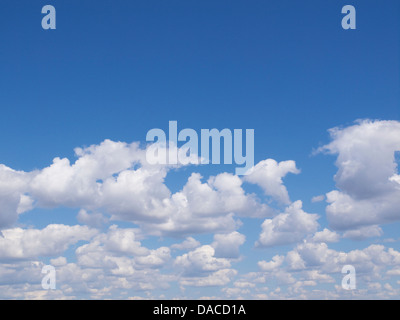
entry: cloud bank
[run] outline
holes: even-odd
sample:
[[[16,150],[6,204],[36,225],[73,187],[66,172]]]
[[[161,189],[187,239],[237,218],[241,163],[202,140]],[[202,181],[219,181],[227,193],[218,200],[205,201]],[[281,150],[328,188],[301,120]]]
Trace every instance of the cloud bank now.
[[[390,298],[399,296],[400,253],[383,239],[386,227],[400,220],[400,181],[398,167],[398,153],[400,149],[400,123],[396,121],[380,121],[362,120],[350,126],[330,130],[331,141],[318,151],[336,157],[337,174],[333,177],[337,187],[324,195],[323,190],[304,199],[291,200],[290,189],[283,181],[288,174],[302,174],[294,160],[265,159],[258,163],[242,178],[224,171],[204,178],[195,166],[187,165],[188,175],[175,193],[168,187],[167,178],[171,171],[183,170],[177,166],[151,165],[146,162],[146,148],[137,143],[128,143],[106,140],[97,145],[75,149],[76,161],[56,157],[48,167],[28,172],[15,170],[0,164],[0,298],[34,299],[113,298],[228,298],[269,299],[292,298]],[[74,214],[63,224],[52,223],[40,228],[19,222],[28,213],[34,218],[37,211],[65,208]],[[359,288],[349,293],[341,288],[341,267],[352,264],[357,269]],[[41,289],[41,267],[51,263],[57,270],[57,289],[48,291]],[[326,200],[326,209],[321,211],[322,202]],[[391,239],[394,246],[399,240]]]

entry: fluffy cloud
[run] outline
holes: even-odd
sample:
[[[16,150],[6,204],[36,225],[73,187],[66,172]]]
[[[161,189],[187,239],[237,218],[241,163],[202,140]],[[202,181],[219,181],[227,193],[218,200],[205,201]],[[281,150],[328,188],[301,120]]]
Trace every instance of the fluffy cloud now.
[[[319,150],[338,155],[336,163],[338,171],[334,178],[340,191],[335,190],[327,194],[327,200],[329,204],[326,213],[332,227],[339,230],[356,229],[363,226],[385,223],[399,219],[400,189],[397,180],[398,170],[394,152],[400,151],[400,122],[394,121],[361,121],[355,125],[345,128],[334,128],[330,132],[333,141]]]
[[[240,178],[231,174],[225,173],[209,178],[207,182],[202,182],[202,176],[197,173],[193,173],[189,178],[187,182],[181,190],[164,199],[163,202],[164,207],[160,211],[167,213],[168,218],[164,221],[159,221],[142,223],[144,230],[155,235],[165,234],[170,235],[180,235],[209,232],[217,233],[224,232],[232,232],[240,225],[239,221],[234,219],[234,216],[263,217],[271,215],[272,211],[267,205],[260,203],[253,194],[246,194],[241,186],[242,182]]]
[[[372,297],[389,298],[399,294],[399,290],[386,282],[393,281],[387,277],[395,277],[400,274],[398,266],[400,261],[400,252],[380,245],[371,245],[361,250],[352,250],[347,252],[333,250],[326,244],[305,241],[284,255],[275,255],[271,261],[260,261],[258,265],[261,271],[249,273],[241,276],[236,282],[242,283],[256,284],[249,294],[234,288],[224,288],[223,292],[230,292],[233,298],[244,294],[243,298],[255,298],[261,296],[273,299],[293,298],[298,299],[312,299],[365,298]],[[341,270],[344,265],[354,265],[357,275],[357,290],[350,291],[342,290],[341,283],[343,276]],[[278,284],[275,290],[271,291],[260,285],[265,282]],[[284,292],[279,285],[285,286],[287,288]],[[321,289],[320,284],[329,289]],[[386,283],[381,281],[385,279]]]
[[[205,183],[201,182],[201,175],[194,173],[189,178],[182,191],[174,195],[178,198],[182,197],[186,200],[188,209],[193,213],[199,216],[204,216],[215,215],[219,213],[227,213],[234,212],[239,215],[246,216],[267,216],[271,214],[271,210],[266,205],[259,203],[253,195],[246,195],[241,186],[243,181],[237,176],[227,173],[223,173],[211,178]]]
[[[17,220],[19,214],[29,210],[32,208],[32,200],[25,194],[28,190],[28,185],[31,178],[31,174],[19,171],[15,171],[3,165],[0,165],[0,229],[13,225]]]
[[[226,285],[231,281],[233,277],[237,275],[237,271],[233,269],[223,269],[215,272],[205,277],[198,277],[182,278],[180,282],[183,286],[209,287],[216,286],[222,286]]]
[[[308,270],[313,269],[323,273],[341,273],[341,268],[345,265],[353,265],[358,274],[364,274],[365,277],[376,278],[380,276],[380,272],[390,266],[397,266],[400,261],[400,252],[396,251],[391,248],[388,249],[381,245],[372,245],[362,250],[353,250],[348,252],[338,251],[329,248],[327,244],[323,243],[318,243],[306,242],[296,246],[295,249],[289,252],[286,257],[286,261],[290,269],[295,270]],[[296,267],[293,266],[296,262]]]
[[[175,265],[183,270],[183,275],[195,275],[200,274],[205,272],[216,271],[221,269],[225,269],[230,268],[231,264],[229,260],[224,258],[216,258],[214,248],[208,245],[204,245],[186,254],[177,257],[175,261]]]
[[[135,239],[135,229],[124,228],[122,229],[114,225],[109,228],[107,233],[100,234],[93,238],[90,243],[83,245],[76,249],[76,254],[79,265],[84,267],[95,268],[101,267],[110,270],[111,274],[128,276],[133,274],[136,270],[150,268],[159,267],[166,263],[171,257],[169,247],[162,247],[152,250],[142,246],[140,242]]]
[[[182,250],[190,250],[198,247],[202,244],[200,242],[196,240],[192,237],[188,237],[181,243],[173,244],[171,247],[171,249]]]
[[[378,226],[374,225],[372,226],[360,227],[360,228],[353,230],[347,230],[343,235],[344,238],[349,238],[355,240],[363,240],[372,237],[379,237],[383,234],[383,230]]]
[[[238,232],[235,231],[228,234],[218,234],[214,236],[214,241],[211,245],[215,250],[216,257],[229,258],[239,258],[239,248],[245,241],[246,237]]]
[[[340,235],[337,233],[326,228],[322,231],[318,232],[316,232],[312,239],[315,242],[325,242],[327,243],[332,242],[338,242],[340,238]]]
[[[61,253],[66,250],[69,246],[76,243],[81,240],[89,240],[98,232],[85,226],[76,226],[58,225],[52,224],[41,230],[33,229],[23,229],[19,228],[7,229],[2,231],[3,237],[0,237],[0,260],[25,259],[31,259],[40,256],[53,256]]]
[[[81,209],[77,215],[77,219],[80,223],[85,224],[86,224],[91,227],[98,228],[99,228],[104,224],[108,222],[108,219],[104,217],[101,213],[88,213],[85,209]]]
[[[233,277],[237,274],[237,271],[231,268],[231,263],[229,259],[215,257],[215,249],[209,245],[204,245],[196,249],[176,258],[174,263],[177,268],[181,270],[180,284],[183,286],[197,286],[201,287],[208,286],[220,286],[225,285],[230,282]]]
[[[301,172],[296,167],[296,163],[293,161],[286,161],[278,162],[272,159],[268,159],[263,161],[262,161],[248,171],[248,175],[245,176],[244,180],[251,183],[259,185],[264,191],[266,195],[271,196],[276,200],[284,204],[289,204],[290,202],[288,192],[286,188],[283,184],[282,178],[286,176],[289,173],[298,174]]]
[[[263,271],[272,271],[277,269],[281,266],[284,261],[284,256],[281,256],[277,255],[272,258],[272,261],[267,262],[265,261],[259,261],[258,264],[259,268]]]
[[[212,233],[226,233],[234,231],[241,223],[234,217],[267,217],[272,215],[273,211],[268,205],[263,203],[253,194],[247,194],[242,187],[243,180],[236,176],[228,173],[222,173],[210,178],[204,182],[201,174],[193,173],[179,192],[172,193],[165,183],[165,178],[172,167],[167,165],[149,165],[146,161],[146,149],[140,148],[138,143],[127,143],[105,140],[101,144],[88,147],[74,149],[77,159],[74,164],[65,158],[55,158],[50,166],[31,172],[17,172],[4,166],[0,166],[0,205],[0,228],[10,225],[16,221],[18,214],[32,209],[34,205],[40,207],[50,208],[63,206],[80,209],[77,218],[79,222],[98,228],[107,220],[107,215],[112,219],[132,222],[140,225],[144,230],[153,235],[172,235],[179,236],[205,232]],[[272,188],[268,193],[275,197],[271,190],[279,184],[279,197],[284,198],[287,192],[280,179],[287,173],[296,171],[294,163],[289,161],[274,165],[272,160],[268,160],[268,169],[259,166],[249,179],[255,183],[261,183],[263,187]],[[259,173],[269,176],[272,187],[255,178]]]
[[[278,215],[272,219],[266,219],[262,225],[262,230],[257,244],[258,246],[267,247],[294,243],[300,241],[309,234],[315,232],[318,227],[318,215],[314,214],[308,214],[302,210],[302,201],[297,201],[286,208],[285,212]]]
[[[141,163],[144,156],[144,151],[139,148],[137,143],[128,144],[120,142],[115,142],[106,140],[99,145],[94,145],[84,149],[79,148],[75,149],[76,156],[78,157],[77,161],[71,165],[68,159],[55,158],[52,165],[38,172],[33,179],[30,185],[31,194],[36,198],[41,206],[53,207],[63,205],[74,207],[90,207],[102,201],[99,198],[99,189],[102,180],[110,179],[113,174],[117,174],[131,167],[135,163]]]
[[[394,152],[399,150],[399,126],[397,122],[365,121],[348,128],[331,130],[332,143],[320,149],[338,156],[336,163],[339,169],[335,178],[338,189],[327,193],[327,215],[333,231],[327,228],[318,230],[318,215],[304,212],[301,201],[292,202],[282,180],[288,173],[299,174],[294,161],[277,162],[271,159],[262,161],[250,170],[250,175],[240,178],[228,173],[222,173],[206,178],[193,172],[178,191],[171,192],[165,181],[172,167],[159,165],[151,166],[145,162],[145,150],[136,143],[129,144],[107,140],[98,145],[75,150],[77,159],[73,164],[67,159],[55,158],[51,166],[31,172],[16,171],[0,165],[0,266],[0,296],[6,298],[71,298],[77,297],[99,298],[137,296],[152,298],[154,291],[167,289],[171,283],[178,283],[183,294],[188,287],[209,287],[224,286],[219,290],[223,298],[334,298],[347,297],[340,285],[342,266],[348,264],[355,266],[361,288],[350,297],[396,297],[400,293],[391,277],[399,275],[400,253],[396,250],[375,244],[361,250],[340,251],[329,248],[328,243],[338,242],[341,238],[360,239],[383,235],[379,223],[397,220],[400,190],[399,177]],[[240,248],[249,236],[236,231],[243,221],[247,224],[250,218],[265,218],[257,244],[261,249],[292,244],[288,252],[272,250],[273,255],[252,265],[256,271],[240,275],[234,268],[240,256]],[[77,220],[85,226],[50,225],[41,230],[9,227],[17,221],[18,215],[37,207],[53,208],[63,206],[78,208]],[[51,257],[50,262],[57,269],[57,291],[45,293],[40,286],[42,262],[39,257]],[[268,197],[287,207],[278,214],[253,194],[245,192],[243,182],[259,185]],[[187,237],[172,245],[169,238],[166,245],[149,241],[149,247],[143,245],[149,236],[160,236],[159,241],[165,241],[165,237]],[[135,228],[124,228],[114,225],[100,233],[105,224],[112,220],[132,222]],[[190,236],[201,233],[214,234],[211,244],[205,245]],[[70,251],[63,255],[65,250],[76,244],[75,257],[70,261]],[[323,201],[323,196],[314,197],[314,201]]]

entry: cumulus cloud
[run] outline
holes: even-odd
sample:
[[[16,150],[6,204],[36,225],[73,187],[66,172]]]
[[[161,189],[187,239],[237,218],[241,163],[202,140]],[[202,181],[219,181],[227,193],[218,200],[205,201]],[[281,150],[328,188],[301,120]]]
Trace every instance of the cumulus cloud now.
[[[243,181],[237,176],[227,173],[222,173],[210,178],[206,183],[202,183],[200,174],[193,173],[189,178],[186,184],[183,188],[181,192],[176,194],[177,197],[183,196],[186,201],[191,212],[200,216],[214,215],[220,213],[227,213],[234,212],[238,215],[263,217],[270,215],[271,211],[268,206],[257,201],[254,195],[247,195],[241,186]]]
[[[243,275],[235,282],[255,284],[270,283],[277,283],[278,287],[273,291],[267,290],[266,296],[270,299],[292,298],[301,299],[314,299],[363,298],[374,297],[388,298],[399,294],[399,290],[393,288],[393,281],[387,277],[395,277],[400,274],[399,267],[400,252],[380,245],[371,245],[361,250],[339,251],[329,248],[326,243],[320,243],[303,241],[284,255],[275,255],[270,262],[264,261],[258,261],[260,272],[253,272]],[[355,267],[357,274],[357,290],[350,292],[342,289],[340,284],[343,276],[341,270],[344,265],[351,265]],[[256,298],[264,288],[257,285],[242,298]],[[230,292],[233,296],[244,295],[236,287],[223,289]],[[326,290],[321,288],[309,289],[321,285],[330,289]],[[285,291],[281,290],[280,285],[287,287]],[[260,277],[266,281],[259,282]],[[385,283],[391,283],[390,287]],[[385,278],[385,282],[380,281]]]
[[[209,245],[204,245],[180,256],[176,257],[174,264],[181,271],[180,284],[183,286],[197,286],[201,287],[208,286],[221,286],[230,282],[233,277],[237,274],[237,271],[231,268],[231,260],[224,258],[219,258],[215,257],[215,249]]]
[[[231,281],[233,277],[237,275],[237,271],[233,269],[222,269],[208,275],[204,277],[191,277],[189,278],[185,277],[180,280],[181,285],[186,286],[206,287],[218,286],[222,286],[226,285]]]
[[[400,261],[400,252],[391,248],[387,249],[382,245],[372,245],[362,250],[353,250],[348,252],[338,251],[329,248],[327,244],[323,243],[319,243],[305,242],[296,246],[292,251],[288,252],[286,259],[289,268],[293,270],[317,270],[321,273],[341,273],[341,268],[345,265],[353,265],[358,274],[364,273],[365,277],[380,277],[380,272],[391,266],[397,266]]]
[[[188,179],[187,183],[183,186],[182,190],[175,193],[163,201],[164,206],[163,210],[167,213],[168,218],[164,221],[147,222],[141,225],[148,232],[157,235],[163,234],[172,235],[180,235],[210,232],[217,233],[234,231],[241,225],[240,221],[234,218],[235,216],[244,217],[263,217],[270,216],[273,211],[265,204],[260,203],[253,194],[246,194],[242,187],[242,180],[238,177],[231,174],[225,173],[220,174],[214,177],[210,177],[206,182],[202,182],[202,176],[197,173],[193,173]]]
[[[242,187],[243,180],[233,174],[223,173],[211,177],[206,181],[202,181],[203,177],[197,173],[193,173],[179,191],[172,193],[165,183],[165,179],[172,166],[164,165],[151,165],[146,162],[146,149],[140,148],[138,143],[125,143],[106,140],[98,145],[75,149],[77,160],[72,164],[69,159],[56,157],[50,166],[31,172],[18,172],[4,166],[0,166],[0,205],[0,228],[14,224],[18,215],[35,207],[51,208],[60,207],[80,208],[77,218],[80,223],[99,228],[106,220],[104,213],[113,220],[129,221],[138,224],[147,232],[153,235],[168,235],[179,236],[205,232],[212,233],[227,233],[235,230],[241,223],[236,217],[270,217],[275,212],[266,204],[261,202],[256,195],[246,193]],[[270,158],[266,169],[259,166],[256,170],[268,177],[271,184],[265,184],[256,179],[257,171],[249,179],[268,189],[267,193],[285,199],[286,189],[283,185],[281,179],[286,173],[296,171],[294,163],[290,162],[274,163]],[[270,193],[279,184],[279,195]]]
[[[18,228],[6,229],[2,231],[3,236],[0,240],[0,260],[25,259],[30,259],[41,256],[53,256],[62,253],[71,245],[76,243],[81,240],[89,240],[98,232],[85,226],[70,226],[59,224],[48,225],[48,226],[41,230],[35,229],[26,229]]]
[[[368,225],[375,225],[392,221],[399,220],[400,190],[397,182],[398,169],[394,154],[400,150],[400,122],[394,121],[373,121],[365,120],[346,128],[335,128],[330,131],[332,142],[319,150],[337,155],[336,165],[339,169],[335,177],[336,184],[340,191],[335,190],[327,194],[327,200],[329,204],[326,210],[328,218],[332,227],[339,230],[355,229]]]
[[[238,258],[240,253],[239,248],[245,241],[246,237],[238,232],[236,231],[227,234],[218,234],[214,235],[214,241],[211,245],[215,250],[215,256],[225,258]]]
[[[344,238],[349,238],[355,240],[363,240],[372,237],[379,237],[383,235],[383,231],[379,226],[375,225],[371,226],[361,227],[360,228],[353,230],[347,230],[343,235]]]
[[[269,159],[262,161],[248,171],[248,175],[244,176],[244,180],[251,183],[259,185],[264,191],[266,195],[273,197],[276,200],[284,204],[289,204],[290,202],[289,195],[287,190],[283,183],[283,179],[288,173],[299,174],[300,170],[296,168],[296,163],[293,161],[286,161],[278,162],[272,159]]]
[[[78,212],[77,218],[80,223],[85,224],[91,227],[98,228],[99,228],[104,224],[108,222],[108,219],[104,217],[101,213],[88,213],[86,210],[82,209]]]
[[[337,155],[338,172],[335,177],[337,188],[326,195],[329,228],[319,229],[318,215],[304,212],[301,200],[292,203],[282,179],[289,173],[299,174],[295,161],[277,162],[271,159],[262,161],[250,170],[250,175],[240,178],[227,172],[208,177],[193,172],[174,193],[169,189],[165,181],[172,167],[161,165],[150,166],[145,159],[146,150],[135,143],[130,144],[106,140],[100,144],[74,150],[77,158],[74,164],[67,159],[55,158],[50,166],[30,172],[19,171],[0,165],[0,274],[1,297],[62,298],[84,297],[101,298],[125,296],[138,297],[152,297],[152,290],[167,289],[171,283],[178,283],[183,293],[187,287],[223,286],[219,292],[227,298],[336,298],[345,296],[340,284],[342,265],[353,264],[364,287],[356,293],[362,296],[398,296],[399,292],[391,278],[399,275],[400,252],[380,245],[371,245],[363,249],[344,251],[331,249],[328,244],[347,238],[358,240],[382,235],[381,223],[397,220],[400,190],[399,175],[394,153],[399,150],[399,123],[394,121],[362,121],[351,127],[331,130],[332,142],[320,150]],[[256,271],[239,275],[235,267],[247,236],[236,231],[248,218],[260,218],[264,220],[256,246],[267,248],[283,245],[292,245],[288,250],[252,264]],[[65,207],[77,208],[79,226],[50,225],[41,230],[33,229],[12,228],[20,214],[36,208]],[[39,257],[48,257],[57,270],[58,291],[49,296],[40,287],[42,261]],[[258,184],[269,198],[286,207],[278,214],[256,196],[244,190],[243,183]],[[167,245],[144,246],[143,236],[160,236],[159,242],[170,236],[185,240],[172,244],[168,238]],[[110,221],[125,221],[135,224],[134,228],[124,228],[114,224],[103,232],[99,231]],[[201,233],[214,234],[211,244],[205,245],[192,236]],[[64,251],[77,244],[73,261]],[[323,201],[325,196],[316,196],[311,202]],[[271,284],[278,286],[270,289]]]
[[[10,168],[0,164],[0,229],[12,226],[17,220],[19,214],[29,210],[33,207],[31,198],[24,194],[28,191],[28,186],[32,175],[21,171],[15,171]]]
[[[272,219],[266,219],[262,225],[262,231],[256,244],[257,246],[266,247],[289,244],[300,241],[307,236],[307,235],[316,231],[318,227],[318,215],[306,213],[302,209],[302,201],[297,201],[286,208],[285,212],[278,215]]]
[[[180,250],[190,250],[198,247],[202,244],[200,242],[196,240],[192,237],[188,237],[181,243],[174,244],[170,247],[173,249]]]
[[[215,258],[215,249],[209,245],[204,245],[196,249],[176,258],[175,263],[176,266],[182,268],[184,275],[194,275],[205,272],[216,271],[221,269],[225,269],[230,268],[231,264],[229,260],[224,258]]]
[[[272,261],[266,262],[268,261],[259,261],[258,264],[259,268],[263,271],[272,271],[277,269],[281,266],[284,261],[285,258],[286,257],[277,255],[272,258]]]
[[[153,250],[142,246],[140,242],[136,240],[135,234],[136,230],[131,228],[119,228],[113,224],[106,233],[99,234],[93,238],[91,242],[83,245],[76,249],[76,255],[79,265],[84,267],[95,268],[101,267],[108,270],[113,274],[118,275],[124,275],[128,276],[133,274],[138,270],[159,267],[171,259],[169,247],[162,247]]]
[[[315,242],[323,242],[327,243],[332,242],[338,242],[340,239],[340,235],[337,233],[326,228],[325,227],[323,231],[316,232],[312,239]]]

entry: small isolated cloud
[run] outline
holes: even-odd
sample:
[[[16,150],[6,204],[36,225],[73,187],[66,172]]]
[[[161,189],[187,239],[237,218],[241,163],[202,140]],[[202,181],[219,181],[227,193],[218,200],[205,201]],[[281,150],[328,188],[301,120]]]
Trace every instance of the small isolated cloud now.
[[[316,203],[321,202],[325,200],[325,195],[321,195],[317,196],[314,196],[311,200],[312,203]]]

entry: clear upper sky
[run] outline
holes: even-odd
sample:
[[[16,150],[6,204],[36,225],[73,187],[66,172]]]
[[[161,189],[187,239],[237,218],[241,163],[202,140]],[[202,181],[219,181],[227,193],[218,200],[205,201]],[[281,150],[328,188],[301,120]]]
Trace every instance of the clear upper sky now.
[[[41,27],[41,8],[47,1],[14,1],[2,0],[0,16],[1,38],[0,102],[2,107],[0,144],[3,163],[26,169],[45,164],[55,154],[65,154],[77,146],[97,143],[106,138],[125,141],[144,140],[147,130],[156,127],[167,128],[169,120],[178,120],[178,125],[193,128],[252,128],[256,130],[256,155],[259,159],[277,155],[282,159],[309,152],[322,141],[327,128],[348,124],[358,118],[399,119],[399,1],[352,1],[357,10],[357,30],[344,31],[341,27],[343,1],[254,1],[250,4],[242,1],[51,1],[57,10],[57,30],[45,32]]]

